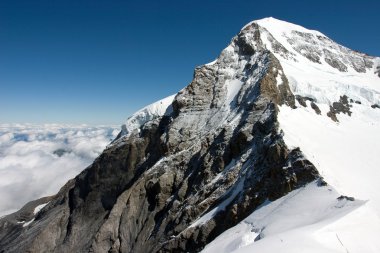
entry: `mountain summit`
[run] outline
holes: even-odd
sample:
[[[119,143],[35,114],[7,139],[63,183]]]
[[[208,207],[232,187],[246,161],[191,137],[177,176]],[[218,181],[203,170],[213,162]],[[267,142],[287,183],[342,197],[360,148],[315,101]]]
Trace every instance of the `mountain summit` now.
[[[119,135],[90,166],[64,186],[55,196],[30,202],[18,212],[4,217],[0,221],[0,252],[195,252],[203,250],[207,252],[276,252],[280,251],[291,252],[380,252],[380,245],[376,237],[380,234],[380,196],[377,192],[377,180],[380,176],[378,151],[380,147],[380,59],[343,47],[319,32],[272,18],[250,22],[236,35],[215,61],[196,68],[192,82],[176,94],[143,108],[127,119]]]

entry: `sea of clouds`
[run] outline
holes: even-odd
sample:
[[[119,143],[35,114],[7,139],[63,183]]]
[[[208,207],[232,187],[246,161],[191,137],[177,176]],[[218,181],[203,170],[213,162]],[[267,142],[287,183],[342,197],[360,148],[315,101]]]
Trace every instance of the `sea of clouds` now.
[[[92,127],[84,125],[79,126],[50,124],[42,125],[20,124],[0,124],[0,217],[15,211],[22,207],[25,203],[41,197],[55,194],[68,180],[74,177],[89,165],[116,136],[120,130],[120,126],[100,126]]]

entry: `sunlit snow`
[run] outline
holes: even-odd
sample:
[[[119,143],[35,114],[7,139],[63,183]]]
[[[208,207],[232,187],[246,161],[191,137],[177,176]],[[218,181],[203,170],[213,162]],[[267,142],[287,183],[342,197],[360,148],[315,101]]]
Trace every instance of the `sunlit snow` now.
[[[380,244],[378,240],[380,233],[380,198],[378,181],[380,177],[380,110],[370,106],[380,103],[380,79],[376,72],[380,58],[372,58],[374,64],[363,72],[356,71],[350,61],[355,60],[360,66],[362,58],[352,51],[335,43],[320,32],[307,29],[297,25],[271,18],[255,21],[260,27],[260,37],[267,48],[274,52],[273,39],[279,42],[289,53],[285,56],[281,51],[274,54],[279,59],[292,91],[296,95],[306,96],[313,99],[321,111],[321,115],[316,114],[307,100],[307,108],[297,104],[297,110],[281,105],[278,116],[280,127],[284,133],[285,143],[291,148],[300,147],[305,156],[313,163],[329,185],[320,188],[316,183],[312,183],[258,209],[236,226],[224,232],[205,248],[203,252],[237,252],[241,253],[252,252],[380,252]],[[352,103],[352,115],[337,114],[338,122],[334,122],[326,115],[332,103],[338,101],[342,95],[361,103]],[[314,44],[310,47],[320,51],[320,63],[312,61],[303,55],[309,51],[294,50],[309,43]],[[346,71],[341,71],[328,64],[325,58],[329,50],[338,58],[347,65]],[[303,42],[292,38],[297,32],[306,33],[309,37]],[[355,202],[343,198],[338,199],[341,194],[356,197]]]

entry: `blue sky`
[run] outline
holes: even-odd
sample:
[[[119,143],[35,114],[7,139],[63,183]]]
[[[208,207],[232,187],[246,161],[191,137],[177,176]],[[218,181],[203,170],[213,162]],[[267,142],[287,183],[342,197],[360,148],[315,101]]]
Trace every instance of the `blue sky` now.
[[[325,0],[315,1],[225,1],[221,0],[205,1],[164,1],[48,0],[43,1],[37,0],[1,0],[0,5],[0,123],[76,123],[99,124],[120,124],[132,113],[145,105],[177,92],[191,81],[194,67],[212,61],[229,42],[234,35],[249,21],[271,16],[320,31],[347,47],[380,57],[380,49],[379,45],[380,1],[329,1]]]

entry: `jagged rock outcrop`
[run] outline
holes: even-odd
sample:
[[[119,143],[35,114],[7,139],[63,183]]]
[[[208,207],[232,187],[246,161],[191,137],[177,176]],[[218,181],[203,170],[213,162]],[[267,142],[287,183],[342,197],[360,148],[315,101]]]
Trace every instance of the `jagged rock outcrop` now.
[[[296,97],[292,92],[282,66],[274,52],[288,59],[296,56],[284,47],[262,27],[255,23],[251,23],[240,31],[215,62],[198,67],[195,71],[193,81],[176,95],[168,110],[160,107],[158,113],[152,118],[151,110],[146,109],[133,118],[133,127],[125,127],[117,138],[93,163],[74,179],[68,182],[35,216],[29,215],[28,219],[35,218],[27,227],[16,222],[17,218],[7,216],[1,220],[0,227],[7,227],[7,233],[0,233],[0,252],[190,252],[199,251],[208,243],[225,230],[235,225],[267,200],[274,200],[297,188],[315,180],[324,183],[315,166],[305,158],[299,148],[291,149],[285,144],[277,117],[279,106],[296,107]],[[301,53],[310,60],[317,63],[323,60],[333,67],[345,72],[346,65],[364,72],[373,65],[354,57],[345,61],[329,52],[319,51],[308,43],[295,44],[292,37],[287,40],[295,45],[294,50]],[[307,99],[317,114],[322,114],[314,99],[297,96],[298,102],[305,107]],[[333,105],[334,113],[347,112],[347,98],[339,104]],[[272,43],[271,51],[262,39],[261,32],[266,32],[266,39]],[[294,33],[295,37],[302,37],[306,42],[309,35]],[[328,38],[320,36],[321,43]]]
[[[336,116],[336,114],[342,113],[347,114],[348,114],[350,117],[352,112],[350,111],[350,107],[352,107],[353,106],[349,104],[348,97],[344,95],[345,96],[341,96],[339,101],[338,102],[334,102],[332,106],[330,106],[330,110],[327,114],[327,116],[331,118],[332,120],[337,122],[338,120]]]

